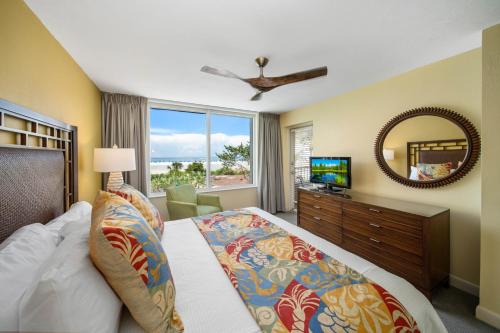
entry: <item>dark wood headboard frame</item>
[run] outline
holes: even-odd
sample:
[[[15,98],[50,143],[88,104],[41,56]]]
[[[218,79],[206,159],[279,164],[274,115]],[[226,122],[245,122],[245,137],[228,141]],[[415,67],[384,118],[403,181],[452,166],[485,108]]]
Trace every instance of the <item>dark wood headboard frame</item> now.
[[[417,163],[421,162],[419,155],[421,151],[430,151],[438,153],[442,151],[443,155],[448,154],[452,157],[460,154],[462,162],[468,152],[468,143],[466,138],[462,138],[460,139],[435,140],[431,141],[421,141],[407,142],[407,173],[409,178],[411,174],[411,166],[417,166]],[[458,169],[457,161],[449,161],[453,163],[452,169]]]
[[[23,185],[23,192],[38,194],[52,206],[52,211],[60,213],[68,210],[71,205],[78,200],[78,164],[77,127],[32,111],[28,109],[7,101],[0,99],[0,148],[3,153],[0,156],[0,162],[4,167],[4,178],[11,177],[11,185]],[[8,227],[11,222],[6,218],[8,212],[1,211],[0,216],[0,229],[4,229],[4,234],[0,236],[0,241],[7,236],[5,230],[14,231],[24,225],[35,223],[47,223],[57,213],[40,212],[44,217],[31,215],[35,221],[16,221],[17,225]],[[41,166],[54,167],[54,170],[64,171],[64,175],[60,174],[56,175],[59,183],[65,183],[60,189],[54,186],[52,190],[65,192],[61,194],[57,193],[57,197],[62,198],[62,202],[50,202],[50,195],[43,193],[41,187],[50,187],[48,180],[36,179],[46,177],[52,171],[42,170]],[[18,182],[23,179],[23,175],[17,174],[15,166],[35,162],[40,162],[37,170],[25,166],[25,171],[29,169],[30,181],[25,184],[12,184],[14,181]],[[17,205],[20,210],[29,210],[29,203],[22,202],[21,196],[17,198],[0,198],[0,200],[4,200],[2,207],[7,210]],[[5,187],[9,186],[9,180],[4,179],[0,184]],[[16,200],[20,202],[10,202],[6,205],[7,200]],[[44,202],[38,202],[39,206],[44,207]],[[62,155],[56,154],[61,151]]]

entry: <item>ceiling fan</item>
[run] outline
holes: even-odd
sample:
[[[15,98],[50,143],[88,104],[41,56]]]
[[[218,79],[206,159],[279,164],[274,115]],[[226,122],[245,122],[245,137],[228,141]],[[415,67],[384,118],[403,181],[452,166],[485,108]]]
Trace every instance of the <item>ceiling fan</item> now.
[[[249,84],[258,91],[250,100],[252,101],[256,101],[261,99],[263,93],[284,85],[294,83],[327,75],[327,67],[325,66],[281,76],[273,77],[265,77],[263,74],[263,68],[268,64],[269,59],[265,57],[257,57],[255,60],[260,69],[260,76],[255,78],[243,78],[227,70],[221,70],[208,66],[203,66],[200,71],[207,73],[221,76],[240,80]]]

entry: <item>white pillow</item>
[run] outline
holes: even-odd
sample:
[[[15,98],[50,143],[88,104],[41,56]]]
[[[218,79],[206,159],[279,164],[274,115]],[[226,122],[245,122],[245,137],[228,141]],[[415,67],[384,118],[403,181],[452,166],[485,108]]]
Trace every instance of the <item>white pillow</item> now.
[[[78,220],[71,221],[71,223],[66,223],[59,231],[59,237],[62,241],[63,240],[71,234],[75,233],[76,232],[81,232],[89,234],[90,233],[91,219],[91,211],[90,213]]]
[[[63,227],[71,223],[84,221],[84,223],[88,223],[90,226],[92,207],[90,203],[83,201],[79,201],[81,202],[74,203],[67,212],[60,216],[47,223],[45,226],[48,230],[52,231],[57,234],[59,238],[59,243],[64,238],[64,234],[59,234]]]
[[[59,235],[64,226],[71,222],[81,222],[90,224],[91,218],[92,206],[87,202],[81,201],[72,205],[68,211],[44,225],[44,226],[39,223],[29,225],[17,230],[10,236],[0,244],[0,251],[11,242],[17,238],[16,234],[22,234],[26,232],[37,233],[42,229],[53,232],[54,237],[58,240],[58,244],[64,237],[65,233]],[[72,229],[70,229],[65,232],[67,233]],[[36,225],[37,227],[32,227]]]
[[[27,289],[39,276],[39,271],[46,261],[56,249],[57,241],[53,233],[49,231],[41,224],[32,224],[19,229],[1,244],[0,257],[0,331],[18,331],[18,307],[22,297]]]
[[[412,166],[411,167],[411,171],[409,179],[412,180],[418,180],[418,169],[416,167]]]
[[[47,262],[39,280],[34,283],[26,292],[19,307],[19,331],[70,332],[118,332],[122,303],[93,264],[89,255],[88,239],[90,224],[80,223],[64,225],[63,229],[74,229],[68,233]]]

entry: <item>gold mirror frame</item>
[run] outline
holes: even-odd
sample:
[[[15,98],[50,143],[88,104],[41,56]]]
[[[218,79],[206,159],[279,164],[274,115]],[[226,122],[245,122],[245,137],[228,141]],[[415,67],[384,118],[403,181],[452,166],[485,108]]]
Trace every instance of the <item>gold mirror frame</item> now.
[[[387,176],[393,180],[406,186],[417,188],[435,188],[451,184],[457,181],[470,172],[479,159],[481,147],[481,142],[480,137],[474,125],[468,119],[453,111],[442,108],[432,107],[422,107],[407,111],[391,119],[380,131],[375,142],[375,157],[378,165]],[[429,181],[417,181],[406,178],[398,174],[389,167],[383,156],[383,145],[386,138],[391,130],[400,123],[408,119],[424,115],[437,116],[449,120],[458,126],[465,134],[469,147],[462,165],[453,173],[445,177]]]

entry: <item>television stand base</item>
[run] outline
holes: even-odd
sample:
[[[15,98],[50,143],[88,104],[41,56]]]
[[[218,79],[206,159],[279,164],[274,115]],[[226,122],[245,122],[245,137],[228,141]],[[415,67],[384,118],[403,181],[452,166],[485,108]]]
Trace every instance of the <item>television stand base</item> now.
[[[347,199],[351,199],[351,196],[347,194],[346,193],[346,189],[344,188],[340,188],[329,186],[323,186],[311,191],[315,191],[323,193],[335,195],[343,197]]]

